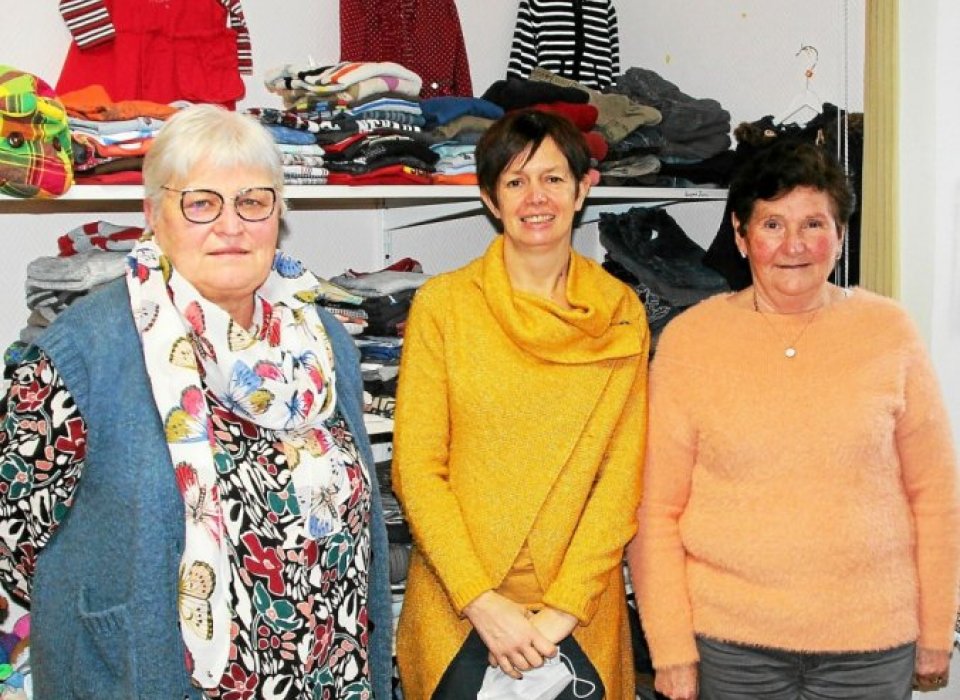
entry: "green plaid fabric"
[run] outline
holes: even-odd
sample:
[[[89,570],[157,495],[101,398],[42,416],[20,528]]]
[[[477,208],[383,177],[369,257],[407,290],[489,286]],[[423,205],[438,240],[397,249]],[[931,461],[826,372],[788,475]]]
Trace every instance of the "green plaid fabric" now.
[[[70,137],[65,110],[48,84],[36,76],[8,66],[0,65],[0,193],[16,197],[31,198],[56,197],[66,192],[73,183]]]

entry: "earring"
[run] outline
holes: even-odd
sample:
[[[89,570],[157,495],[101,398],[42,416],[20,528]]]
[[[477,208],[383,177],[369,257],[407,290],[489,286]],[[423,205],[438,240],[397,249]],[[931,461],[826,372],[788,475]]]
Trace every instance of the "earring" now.
[[[741,250],[739,252],[742,259],[746,259],[747,258],[747,254],[745,251]]]
[[[836,260],[839,261],[843,256],[843,250],[844,249],[840,248],[837,253],[836,256]]]

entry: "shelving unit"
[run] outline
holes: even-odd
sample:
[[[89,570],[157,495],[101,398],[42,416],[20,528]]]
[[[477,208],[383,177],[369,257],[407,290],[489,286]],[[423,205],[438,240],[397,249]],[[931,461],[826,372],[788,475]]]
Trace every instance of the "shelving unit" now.
[[[368,186],[356,187],[336,185],[304,186],[291,185],[284,189],[290,213],[284,247],[322,275],[335,275],[346,269],[377,269],[400,257],[414,256],[433,272],[452,269],[482,252],[495,228],[486,217],[477,186]],[[23,215],[5,219],[0,235],[5,252],[0,268],[16,298],[23,283],[27,263],[36,256],[57,254],[52,237],[92,218],[142,226],[142,185],[75,185],[61,197],[49,199],[20,199],[0,195],[0,215]],[[705,202],[710,229],[727,194],[726,189],[689,188],[595,187],[590,192],[579,223],[593,232],[578,236],[578,249],[586,255],[603,257],[594,224],[602,213],[620,213],[632,207],[687,202],[699,211]],[[0,326],[0,336],[7,342],[15,337],[29,313],[16,306]]]
[[[291,209],[298,211],[332,209],[380,209],[383,213],[383,231],[392,231],[442,220],[481,213],[483,209],[477,186],[448,185],[430,186],[369,186],[355,187],[339,185],[300,186],[294,185],[285,188],[285,198]],[[137,185],[75,185],[62,196],[51,199],[22,199],[0,196],[0,214],[140,211],[144,188]],[[600,203],[604,211],[616,210],[611,204],[631,205],[642,202],[707,201],[725,200],[727,194],[725,189],[699,188],[593,187],[589,195],[585,219],[594,218]]]
[[[372,186],[318,185],[292,185],[285,188],[285,197],[289,202],[343,200],[421,203],[426,200],[474,200],[480,198],[477,186],[451,185]],[[138,185],[75,185],[62,196],[50,199],[21,199],[0,195],[0,213],[16,213],[22,204],[46,212],[61,211],[61,205],[69,206],[76,203],[89,203],[88,211],[100,211],[103,204],[111,202],[141,202],[144,188]],[[592,188],[589,196],[591,200],[721,200],[726,198],[726,190],[710,188],[601,187]]]

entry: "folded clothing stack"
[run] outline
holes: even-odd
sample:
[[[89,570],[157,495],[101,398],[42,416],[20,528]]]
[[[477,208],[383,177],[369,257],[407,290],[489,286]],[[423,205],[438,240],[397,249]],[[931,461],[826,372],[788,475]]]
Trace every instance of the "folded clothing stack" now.
[[[30,343],[72,302],[105,284],[124,275],[126,268],[126,255],[143,233],[142,228],[114,224],[104,221],[87,222],[58,237],[58,256],[40,256],[28,264],[25,294],[27,307],[31,311],[26,327],[20,332],[20,341]]]

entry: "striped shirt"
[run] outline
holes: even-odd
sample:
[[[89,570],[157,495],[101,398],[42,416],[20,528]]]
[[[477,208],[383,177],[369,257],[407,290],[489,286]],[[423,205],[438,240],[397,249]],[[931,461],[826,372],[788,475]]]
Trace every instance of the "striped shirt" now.
[[[533,68],[539,66],[589,87],[603,89],[611,85],[619,70],[619,42],[616,12],[611,0],[520,0],[507,75],[513,78],[527,79]]]

